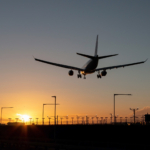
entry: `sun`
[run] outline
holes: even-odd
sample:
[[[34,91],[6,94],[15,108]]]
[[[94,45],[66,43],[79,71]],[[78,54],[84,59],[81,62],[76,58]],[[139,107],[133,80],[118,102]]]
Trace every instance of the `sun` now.
[[[24,122],[29,121],[30,116],[26,115],[22,115],[22,120],[26,121]]]
[[[19,119],[25,122],[29,121],[29,118],[32,118],[28,115],[24,115],[18,114],[16,115],[20,116]]]

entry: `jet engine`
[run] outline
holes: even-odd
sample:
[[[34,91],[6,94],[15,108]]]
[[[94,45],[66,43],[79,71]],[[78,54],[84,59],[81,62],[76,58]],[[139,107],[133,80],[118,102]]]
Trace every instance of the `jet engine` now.
[[[104,69],[101,73],[101,76],[106,76],[107,73]]]
[[[73,76],[74,72],[71,70],[68,72],[69,76]]]

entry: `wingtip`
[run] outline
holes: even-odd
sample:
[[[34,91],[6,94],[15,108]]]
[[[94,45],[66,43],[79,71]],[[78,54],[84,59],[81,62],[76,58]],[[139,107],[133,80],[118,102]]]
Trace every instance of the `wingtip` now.
[[[32,54],[33,59],[36,60],[36,59]]]
[[[113,54],[113,56],[116,56],[120,54],[118,54]]]
[[[148,59],[148,58],[144,61],[145,63]]]

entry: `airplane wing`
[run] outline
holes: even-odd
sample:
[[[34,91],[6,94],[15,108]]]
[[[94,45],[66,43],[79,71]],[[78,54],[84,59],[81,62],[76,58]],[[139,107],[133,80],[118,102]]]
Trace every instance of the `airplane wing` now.
[[[41,62],[53,65],[60,67],[74,70],[83,71],[84,71],[84,69],[71,66],[63,65],[64,64],[59,64],[55,63],[42,60],[35,58],[34,57],[35,60]]]
[[[102,68],[95,69],[95,71],[106,70],[111,69],[115,69],[123,67],[123,68],[127,66],[135,65],[139,64],[144,63],[148,60],[147,59],[144,61],[134,63],[126,64],[115,66],[106,67]]]

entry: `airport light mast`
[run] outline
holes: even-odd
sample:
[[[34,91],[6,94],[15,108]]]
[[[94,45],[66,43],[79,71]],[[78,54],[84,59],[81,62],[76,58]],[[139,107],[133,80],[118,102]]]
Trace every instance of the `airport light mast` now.
[[[72,121],[72,125],[73,125],[73,121],[74,117],[71,117]]]
[[[126,119],[126,124],[127,122],[127,118],[129,117],[125,117]]]
[[[44,118],[43,120],[44,116],[44,106],[47,105],[55,105],[54,118],[54,122],[56,126],[56,115],[55,117],[56,113],[56,105],[60,105],[55,103],[53,104],[46,103],[48,104],[43,104],[43,109],[42,114],[43,124],[44,126]]]
[[[110,112],[111,118],[110,116],[111,122],[112,125],[112,118],[113,114],[111,113]]]
[[[50,124],[50,119],[52,119],[48,116],[47,116],[49,120],[49,126]]]
[[[135,111],[139,109],[140,108],[133,109],[131,108],[129,109],[133,111],[134,123],[135,125]]]
[[[131,96],[131,94],[114,94],[114,124],[116,122],[115,113],[115,96],[122,95],[126,95]]]
[[[38,125],[38,119],[40,118],[36,118],[37,122],[36,120],[36,125]]]
[[[55,98],[55,105],[54,103],[55,107],[54,114],[54,121],[56,126],[56,96],[51,96]]]
[[[98,120],[99,116],[98,118],[96,113],[96,116],[95,116],[97,120],[97,124],[98,124]]]

